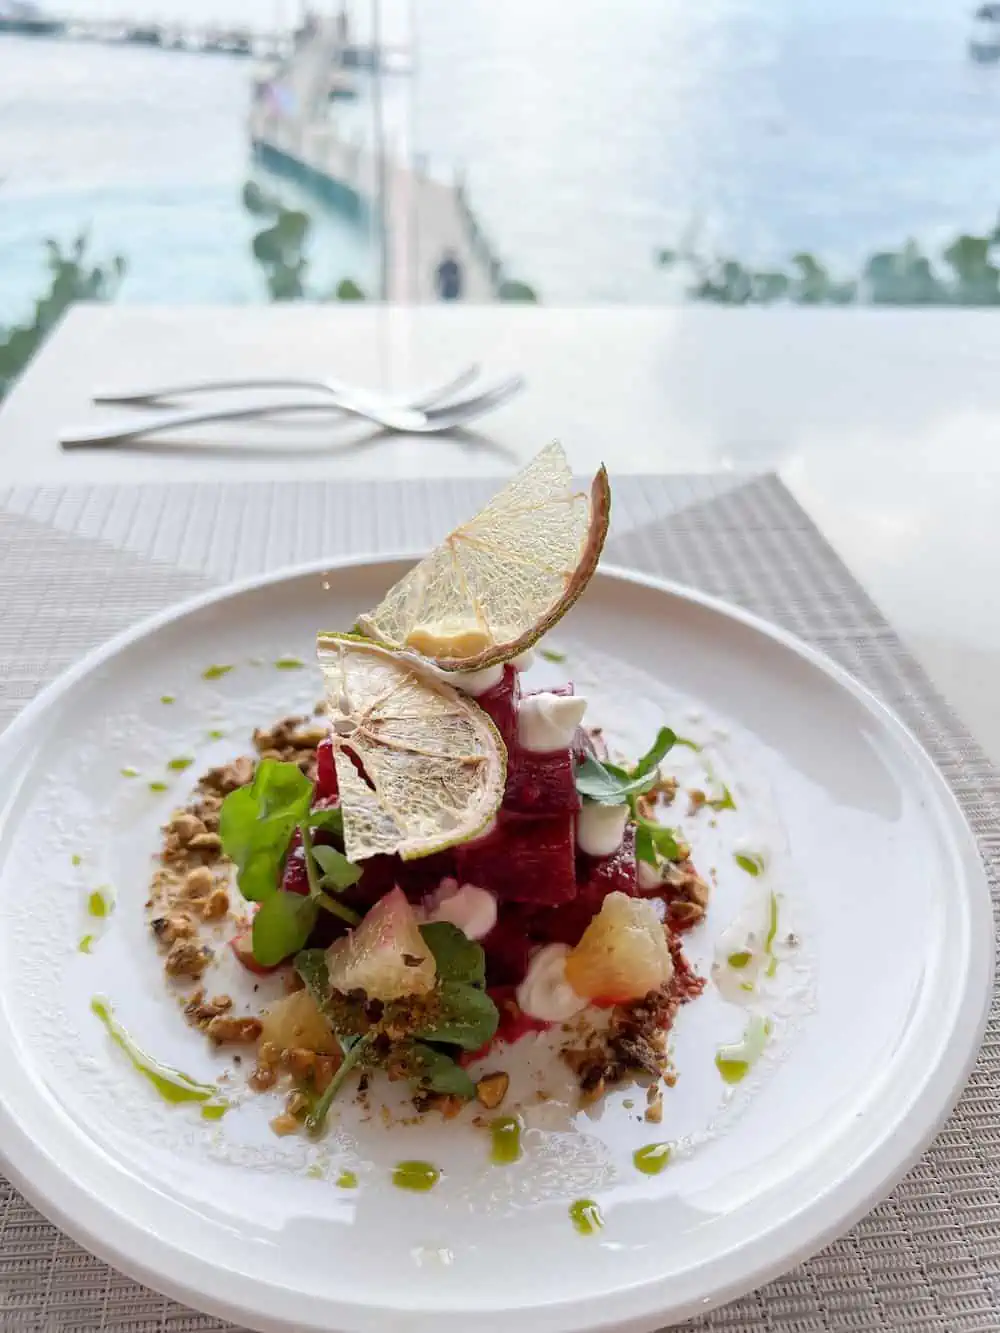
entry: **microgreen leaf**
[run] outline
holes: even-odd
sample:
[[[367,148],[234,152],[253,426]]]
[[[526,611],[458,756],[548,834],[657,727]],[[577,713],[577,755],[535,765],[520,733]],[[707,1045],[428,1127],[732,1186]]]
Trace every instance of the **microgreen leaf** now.
[[[421,1042],[415,1042],[412,1047],[411,1060],[414,1080],[430,1092],[461,1097],[470,1100],[475,1096],[475,1085],[469,1074],[447,1054]]]
[[[308,1132],[315,1136],[322,1130],[331,1104],[351,1071],[363,1058],[372,1040],[370,1033],[350,1041],[341,1038],[344,1055],[343,1060],[326,1089],[314,1105],[304,1121]]]
[[[325,951],[317,948],[301,950],[294,959],[295,968],[318,1007],[323,1010],[330,996],[331,990],[328,968]]]
[[[331,847],[323,845],[313,845],[311,849],[312,855],[322,872],[321,885],[337,891],[350,887],[362,878],[363,868],[349,861],[344,854]]]
[[[468,1050],[477,1050],[491,1040],[497,1029],[499,1017],[495,1004],[484,991],[465,983],[445,981],[439,985],[438,1006],[433,1021],[414,1035],[425,1040],[456,1045]]]
[[[302,949],[316,920],[319,905],[312,899],[299,894],[280,891],[266,898],[253,919],[252,940],[254,959],[263,966],[275,966],[286,958]]]
[[[343,834],[343,811],[338,807],[325,807],[311,812],[306,822],[311,829],[319,829],[341,835]]]
[[[682,850],[678,843],[675,831],[667,826],[639,817],[637,821],[636,838],[636,855],[638,859],[656,867],[661,857],[670,861],[679,861],[683,859]]]
[[[722,786],[722,792],[720,796],[708,800],[704,803],[716,811],[729,810],[736,810],[736,805],[730,790],[724,783]]]
[[[457,982],[479,987],[485,986],[485,953],[481,946],[468,938],[459,928],[448,922],[433,922],[420,927],[421,934],[434,956],[438,977],[441,982]]]
[[[312,784],[295,764],[264,759],[259,763],[252,783],[229,794],[223,802],[220,813],[219,832],[224,852],[237,866],[239,887],[244,897],[252,901],[262,901],[277,892],[284,858],[294,829],[308,815],[312,794]]]
[[[586,800],[605,805],[621,805],[627,803],[629,796],[648,790],[656,781],[656,773],[647,773],[636,777],[627,775],[626,771],[615,766],[602,763],[592,756],[584,757],[577,767],[575,778],[577,791]]]

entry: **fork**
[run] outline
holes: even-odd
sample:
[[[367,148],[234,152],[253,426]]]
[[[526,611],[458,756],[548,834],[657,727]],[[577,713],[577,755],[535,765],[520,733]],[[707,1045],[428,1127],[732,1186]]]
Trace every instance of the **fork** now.
[[[471,364],[445,383],[405,396],[371,394],[334,378],[306,378],[284,377],[205,380],[170,386],[122,391],[97,391],[92,396],[92,402],[107,405],[154,405],[178,398],[206,393],[243,390],[297,389],[310,390],[338,399],[397,407],[423,408],[433,406],[452,398],[473,383],[480,373],[479,365]]]
[[[499,407],[524,387],[523,376],[513,375],[474,395],[422,411],[345,402],[297,401],[264,407],[260,406],[165,412],[141,421],[107,427],[64,432],[59,439],[62,449],[87,448],[123,444],[165,431],[212,423],[266,418],[288,414],[328,413],[334,409],[364,418],[393,432],[419,434],[440,433],[473,420]]]

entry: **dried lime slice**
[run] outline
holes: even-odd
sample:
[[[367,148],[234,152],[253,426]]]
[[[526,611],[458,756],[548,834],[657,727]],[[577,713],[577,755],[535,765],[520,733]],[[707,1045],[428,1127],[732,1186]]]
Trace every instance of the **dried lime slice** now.
[[[373,611],[359,618],[358,629],[371,639],[390,647],[418,652],[447,670],[473,670],[511,659],[535,642],[563,616],[584,590],[596,568],[607,533],[610,509],[610,486],[603,466],[587,490],[576,489],[562,445],[549,445],[477,515],[451,533],[444,542],[404,576]]]
[[[325,681],[327,709],[332,725],[334,756],[344,822],[345,853],[352,862],[380,854],[399,854],[404,860],[422,857],[472,838],[492,820],[503,796],[506,773],[506,749],[491,720],[472,700],[439,679],[431,667],[414,657],[400,655],[352,635],[320,634],[317,650]]]

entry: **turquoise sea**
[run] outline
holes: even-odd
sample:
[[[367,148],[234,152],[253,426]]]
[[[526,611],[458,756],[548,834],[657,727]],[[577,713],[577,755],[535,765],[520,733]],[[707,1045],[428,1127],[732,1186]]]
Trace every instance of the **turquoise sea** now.
[[[932,246],[957,231],[989,226],[1000,206],[1000,68],[976,66],[965,56],[971,10],[950,0],[656,0],[382,0],[382,23],[389,40],[413,47],[414,73],[385,80],[386,121],[393,150],[426,154],[435,172],[464,171],[472,203],[509,267],[551,301],[666,300],[670,284],[653,263],[654,250],[684,237],[755,260],[771,260],[807,248],[849,267],[868,251],[915,235]],[[130,264],[122,298],[133,301],[248,301],[262,298],[238,192],[248,170],[245,128],[250,62],[221,57],[0,37],[0,324],[17,316],[38,284],[41,239],[89,228],[96,253],[123,252]],[[267,0],[68,0],[70,12],[289,24],[299,10]],[[344,220],[318,212],[313,259],[321,286],[348,275],[370,282],[373,265],[371,239]],[[360,99],[343,113],[353,134],[371,131],[370,87],[362,81]],[[352,0],[360,30],[370,25],[372,0]]]

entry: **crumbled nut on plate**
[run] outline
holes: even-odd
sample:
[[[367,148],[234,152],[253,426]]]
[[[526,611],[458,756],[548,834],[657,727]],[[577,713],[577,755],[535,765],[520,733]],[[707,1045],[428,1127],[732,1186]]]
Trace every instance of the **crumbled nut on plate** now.
[[[151,927],[159,942],[166,946],[171,946],[180,940],[189,939],[195,934],[195,925],[190,916],[181,911],[173,911],[168,914],[156,917],[151,921]]]
[[[206,1034],[216,1045],[245,1043],[256,1041],[260,1034],[262,1025],[260,1019],[249,1016],[234,1016],[225,1014],[213,1018],[207,1023]]]
[[[210,948],[185,940],[178,940],[171,948],[165,960],[165,971],[172,976],[187,976],[195,979],[201,976],[213,958],[213,952]]]
[[[503,1102],[509,1088],[510,1078],[506,1072],[501,1071],[485,1075],[478,1080],[475,1086],[477,1100],[488,1109],[495,1109]]]

